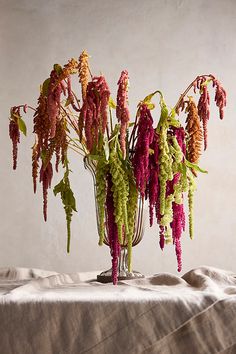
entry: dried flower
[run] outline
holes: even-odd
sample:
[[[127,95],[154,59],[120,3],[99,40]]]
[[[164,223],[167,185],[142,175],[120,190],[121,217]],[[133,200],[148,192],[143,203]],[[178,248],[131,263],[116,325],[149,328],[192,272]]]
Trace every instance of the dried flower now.
[[[37,185],[37,180],[38,174],[39,162],[38,164],[39,158],[39,146],[37,142],[35,142],[34,146],[32,148],[32,171],[33,183],[33,187],[34,193],[36,193]]]
[[[89,56],[85,49],[81,54],[79,58],[79,62],[78,66],[79,70],[79,82],[81,83],[82,93],[82,97],[84,101],[86,97],[86,92],[88,83],[89,69],[89,67],[88,60]]]
[[[47,221],[47,200],[48,190],[51,186],[51,183],[53,174],[53,170],[51,162],[49,162],[46,167],[42,166],[44,165],[42,164],[40,172],[40,182],[42,182],[43,188],[43,210],[44,220]]]
[[[215,96],[215,100],[217,107],[219,107],[220,120],[221,119],[223,119],[224,115],[224,108],[226,105],[226,92],[219,81],[217,79],[213,79],[213,87],[216,87]]]
[[[57,84],[58,79],[58,75],[55,70],[52,70],[51,74],[50,75],[50,81],[48,89],[47,107],[49,120],[50,120],[50,138],[54,138],[56,131],[56,124],[59,119],[60,111],[60,102],[62,90],[62,88],[61,83]]]
[[[107,123],[107,110],[110,93],[108,86],[104,77],[100,76],[101,77],[94,77],[92,81],[88,83],[86,97],[83,104],[81,113],[80,118],[80,133],[82,137],[82,130],[83,124],[85,129],[86,143],[88,150],[91,152],[94,146],[98,144],[98,137],[99,133],[104,134]]]
[[[188,134],[187,149],[187,159],[191,162],[197,164],[200,158],[202,145],[203,135],[201,127],[200,119],[199,117],[197,108],[192,98],[190,98],[186,110],[188,113],[186,121],[186,128],[185,128]],[[196,175],[195,171],[192,172]]]
[[[206,150],[207,146],[207,125],[210,115],[209,104],[210,106],[210,98],[206,83],[204,80],[201,85],[201,92],[198,104],[198,112],[200,119],[202,122],[203,126],[204,146],[204,150]]]
[[[13,107],[11,110],[11,117],[9,125],[9,134],[10,138],[12,141],[12,146],[13,164],[13,169],[15,170],[17,166],[17,159],[18,147],[18,143],[20,143],[20,132],[17,120],[17,116],[13,116],[17,113]],[[19,111],[18,114],[19,116]]]

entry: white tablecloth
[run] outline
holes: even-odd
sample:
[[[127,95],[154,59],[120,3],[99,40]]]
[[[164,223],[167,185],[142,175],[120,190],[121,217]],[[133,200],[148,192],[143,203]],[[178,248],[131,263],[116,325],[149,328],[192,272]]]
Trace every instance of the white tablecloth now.
[[[86,273],[62,274],[35,269],[15,268],[0,268],[0,354],[80,354],[84,353],[99,354],[137,354],[141,353],[186,354],[236,353],[236,274],[231,272],[210,267],[201,267],[186,273],[182,278],[166,273],[159,274],[143,279],[128,281],[122,281],[116,286],[98,283],[94,280],[96,273]]]

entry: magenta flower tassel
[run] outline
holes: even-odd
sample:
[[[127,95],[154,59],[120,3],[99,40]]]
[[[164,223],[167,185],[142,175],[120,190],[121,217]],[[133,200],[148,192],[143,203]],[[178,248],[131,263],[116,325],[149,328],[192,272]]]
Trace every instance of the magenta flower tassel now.
[[[207,124],[210,116],[210,112],[209,108],[210,104],[210,98],[209,93],[207,87],[207,85],[202,85],[202,90],[198,104],[198,112],[200,119],[202,122],[203,126],[204,146],[204,150],[206,150],[207,146]]]
[[[128,108],[128,85],[129,79],[127,70],[123,70],[121,74],[120,78],[118,82],[117,103],[116,110],[116,115],[118,120],[121,124],[120,133],[120,144],[124,159],[126,155],[126,132],[130,118],[130,116]]]
[[[40,175],[40,182],[42,182],[43,188],[43,210],[44,220],[47,221],[47,200],[48,190],[51,186],[51,183],[53,175],[53,170],[51,162],[49,162],[46,167],[45,169],[43,165],[41,166]]]
[[[140,109],[140,116],[138,124],[138,131],[137,135],[138,137],[135,149],[133,160],[134,173],[137,187],[140,193],[143,198],[145,197],[145,192],[149,178],[149,149],[151,144],[153,140],[154,135],[153,120],[150,111],[145,104],[142,104],[139,109]]]
[[[155,131],[152,143],[150,144],[150,148],[154,152],[150,155],[149,160],[149,176],[150,174],[148,190],[149,204],[149,210],[150,226],[154,225],[153,224],[153,210],[156,205],[157,205],[158,199],[159,182],[158,177],[159,171],[158,162],[159,150],[158,139],[158,135]]]
[[[11,118],[9,125],[9,134],[10,138],[12,141],[12,146],[13,164],[13,169],[15,170],[17,166],[17,160],[18,148],[18,144],[20,141],[20,134],[19,127],[16,121],[12,119]]]

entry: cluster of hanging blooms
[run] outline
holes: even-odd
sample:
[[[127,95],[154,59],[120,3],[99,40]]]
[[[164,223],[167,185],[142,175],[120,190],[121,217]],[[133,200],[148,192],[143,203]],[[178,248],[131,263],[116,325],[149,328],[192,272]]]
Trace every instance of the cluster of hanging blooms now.
[[[77,212],[75,199],[70,184],[69,150],[84,156],[93,165],[95,173],[96,197],[99,232],[99,245],[105,244],[109,245],[112,259],[112,277],[114,285],[119,280],[118,262],[122,246],[128,248],[128,269],[132,271],[131,255],[132,247],[135,243],[135,229],[139,201],[148,200],[149,208],[150,226],[156,223],[159,227],[159,244],[162,251],[166,243],[172,243],[175,248],[178,272],[182,267],[181,237],[188,219],[189,236],[193,239],[193,203],[197,172],[207,172],[199,167],[199,161],[203,148],[206,149],[208,136],[207,126],[210,115],[210,84],[215,91],[215,103],[219,110],[220,119],[223,119],[226,102],[226,93],[220,82],[212,75],[200,75],[188,86],[172,109],[167,106],[161,91],[156,91],[145,97],[138,105],[135,121],[131,123],[128,101],[129,77],[127,70],[123,70],[118,81],[117,97],[116,104],[112,98],[105,76],[92,76],[88,61],[90,56],[84,50],[78,60],[73,58],[63,66],[55,63],[48,79],[42,84],[36,108],[25,105],[15,106],[10,109],[9,136],[12,141],[13,169],[17,168],[17,155],[21,132],[26,136],[27,130],[23,115],[33,111],[33,131],[35,139],[32,149],[32,167],[33,189],[36,194],[38,180],[42,186],[44,219],[47,220],[47,207],[48,191],[52,184],[54,171],[58,172],[61,166],[64,170],[63,177],[53,190],[55,195],[60,194],[66,217],[67,233],[67,252],[70,250],[72,212]],[[81,83],[81,100],[72,88],[72,76]],[[188,200],[188,217],[185,216],[184,199],[186,193]],[[157,94],[159,98],[159,109],[152,101]],[[192,89],[192,97],[188,95]],[[116,115],[117,121],[113,120]]]

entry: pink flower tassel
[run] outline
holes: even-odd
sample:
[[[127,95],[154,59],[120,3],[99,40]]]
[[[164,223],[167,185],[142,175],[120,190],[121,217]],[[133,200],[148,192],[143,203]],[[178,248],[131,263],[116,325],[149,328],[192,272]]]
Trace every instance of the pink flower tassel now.
[[[121,74],[120,78],[118,82],[117,103],[116,110],[116,115],[118,120],[121,124],[120,133],[120,144],[124,159],[126,155],[126,132],[130,118],[130,116],[128,108],[128,85],[129,79],[127,70],[123,70]]]
[[[101,77],[94,77],[92,81],[88,83],[86,94],[82,108],[81,114],[80,125],[80,136],[82,136],[82,131],[84,127],[85,130],[86,144],[89,151],[91,152],[94,147],[98,145],[98,140],[99,132],[104,134],[107,124],[107,110],[110,93],[109,89],[104,77],[100,76]]]
[[[43,186],[43,210],[44,220],[47,221],[47,198],[48,190],[51,186],[51,183],[53,175],[53,170],[51,162],[49,162],[46,167],[45,169],[43,165],[42,166],[40,172],[40,182],[42,182]]]
[[[226,99],[226,92],[219,81],[216,79],[214,79],[213,82],[213,87],[216,87],[215,95],[215,99],[216,105],[219,109],[220,119],[223,119],[224,115],[224,108],[226,105],[227,100]]]
[[[133,161],[134,173],[137,187],[140,193],[143,198],[145,197],[145,190],[146,190],[149,178],[149,149],[151,144],[153,140],[154,135],[153,120],[150,111],[144,103],[140,107],[140,116],[138,124],[138,131],[137,135],[138,137],[137,142],[135,147],[135,151]]]
[[[156,205],[158,201],[159,180],[158,179],[159,171],[158,162],[159,150],[158,139],[158,135],[155,131],[154,134],[153,140],[149,148],[153,150],[153,152],[149,158],[149,176],[150,174],[148,190],[149,204],[149,210],[150,226],[154,225],[153,224],[153,210]]]
[[[210,104],[210,98],[209,93],[207,87],[207,85],[203,85],[202,87],[202,91],[198,104],[198,111],[201,122],[202,120],[203,127],[204,145],[204,150],[206,150],[207,146],[207,139],[208,135],[207,128],[207,124],[210,116],[210,112],[209,108]]]

